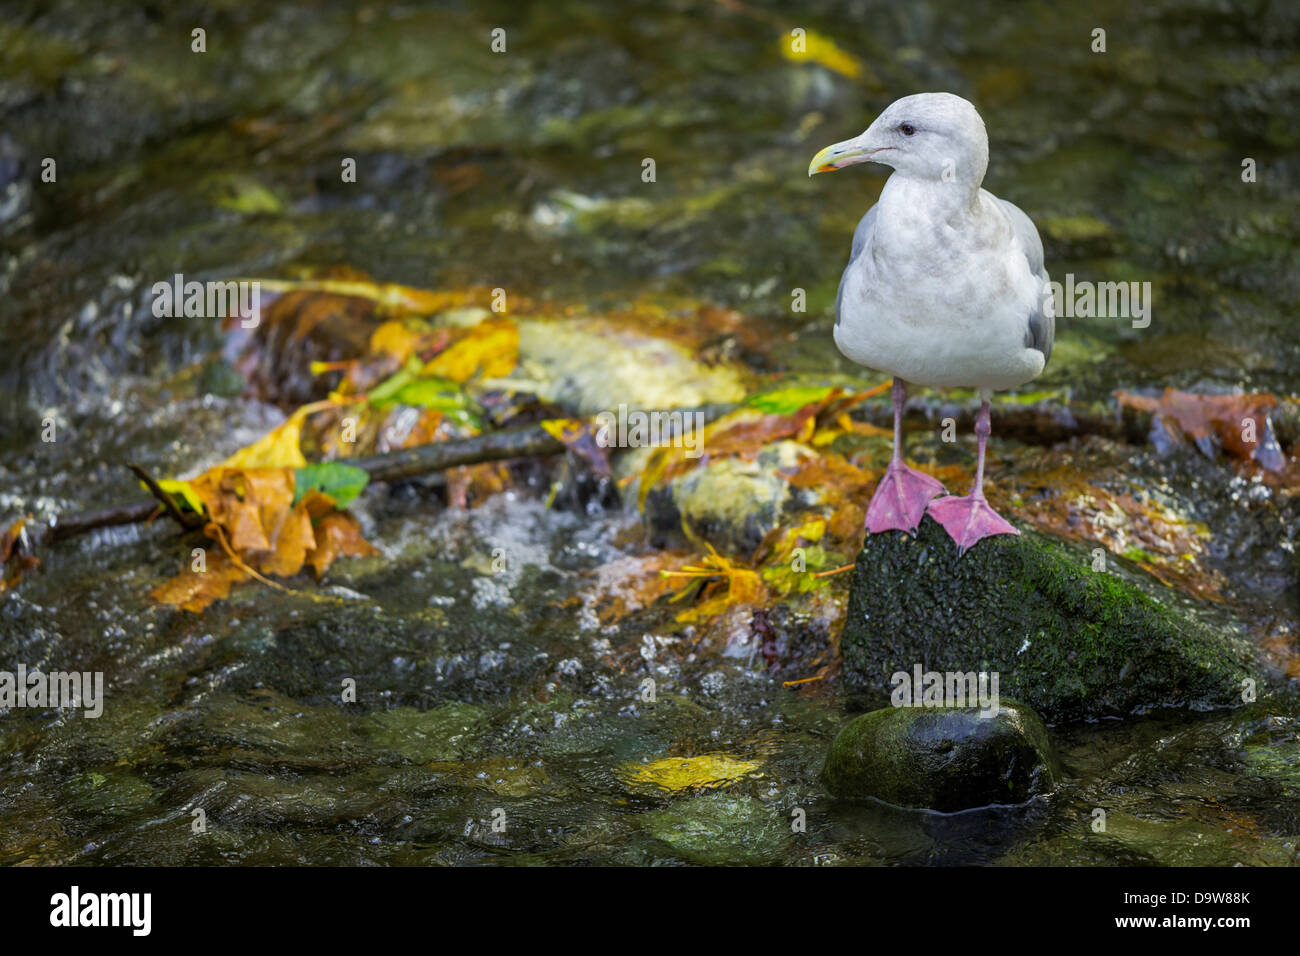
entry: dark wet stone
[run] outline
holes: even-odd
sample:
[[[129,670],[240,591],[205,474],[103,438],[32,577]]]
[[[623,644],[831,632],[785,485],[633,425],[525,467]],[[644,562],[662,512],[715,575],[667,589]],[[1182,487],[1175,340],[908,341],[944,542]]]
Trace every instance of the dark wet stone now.
[[[0,226],[17,219],[31,208],[31,185],[24,176],[24,170],[30,163],[21,145],[7,134],[0,134]]]
[[[1263,686],[1268,673],[1252,643],[1227,629],[1211,629],[1178,610],[1177,595],[1157,582],[1150,585],[1163,599],[1157,602],[1142,587],[1111,572],[1092,572],[1088,555],[1033,532],[984,539],[962,557],[943,530],[927,516],[916,539],[897,531],[868,537],[857,559],[841,646],[848,683],[862,691],[889,691],[891,675],[921,663],[926,670],[999,673],[1001,693],[1026,701],[1051,722],[1126,715],[1162,707],[1201,709],[1241,705],[1243,681],[1250,677]]]
[[[855,718],[833,740],[822,774],[822,783],[833,796],[845,799],[876,798],[895,805],[948,812],[997,804],[1018,804],[1052,789],[1060,775],[1047,731],[1038,715],[1024,704],[1002,698],[996,716],[984,716],[978,707],[934,709],[911,707],[887,707]]]
[[[245,385],[243,377],[229,364],[219,359],[214,359],[203,366],[196,386],[200,394],[209,394],[221,397],[233,397],[241,395]]]

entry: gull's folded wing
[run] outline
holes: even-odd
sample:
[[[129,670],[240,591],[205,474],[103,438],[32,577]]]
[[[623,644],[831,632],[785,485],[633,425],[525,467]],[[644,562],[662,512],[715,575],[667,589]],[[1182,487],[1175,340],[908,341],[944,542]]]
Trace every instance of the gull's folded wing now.
[[[1040,236],[1032,221],[1021,209],[1011,202],[999,199],[1007,215],[1013,230],[1027,258],[1031,272],[1040,279],[1045,289],[1039,300],[1037,308],[1028,316],[1025,346],[1043,352],[1045,362],[1050,358],[1054,337],[1054,310],[1046,306],[1051,300],[1046,289],[1049,278],[1044,261],[1044,250]]]
[[[871,241],[878,206],[873,205],[862,218],[855,230],[851,249],[850,260],[842,275],[837,292],[836,303],[836,326],[841,323],[841,302],[846,278],[855,261]]]

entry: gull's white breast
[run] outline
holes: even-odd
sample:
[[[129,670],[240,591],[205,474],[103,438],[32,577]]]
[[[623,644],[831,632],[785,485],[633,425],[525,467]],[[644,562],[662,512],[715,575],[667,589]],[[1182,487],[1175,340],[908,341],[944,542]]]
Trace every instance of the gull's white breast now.
[[[1043,371],[1044,353],[1025,345],[1029,316],[1040,307],[1044,293],[1043,277],[1032,274],[1029,261],[997,199],[982,189],[973,208],[957,215],[927,205],[917,186],[892,177],[882,194],[871,235],[845,274],[834,341],[850,360],[921,386],[1001,390],[1024,384]],[[940,183],[931,188],[952,188]]]

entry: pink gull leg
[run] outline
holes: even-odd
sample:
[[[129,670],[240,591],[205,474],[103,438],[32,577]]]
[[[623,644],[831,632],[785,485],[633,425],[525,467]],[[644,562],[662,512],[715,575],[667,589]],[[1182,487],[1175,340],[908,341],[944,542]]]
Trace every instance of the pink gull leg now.
[[[907,396],[907,385],[902,379],[895,377],[893,381],[894,431],[894,446],[892,458],[876,489],[866,515],[866,529],[870,534],[890,530],[901,530],[915,534],[931,499],[945,490],[939,481],[904,464],[902,452],[902,415]]]
[[[929,515],[942,525],[958,546],[960,555],[982,539],[996,534],[1020,534],[1017,530],[997,513],[987,502],[982,491],[986,443],[991,430],[990,421],[990,402],[983,398],[975,427],[978,445],[977,470],[974,486],[970,495],[962,497],[950,496],[931,502],[928,507]]]

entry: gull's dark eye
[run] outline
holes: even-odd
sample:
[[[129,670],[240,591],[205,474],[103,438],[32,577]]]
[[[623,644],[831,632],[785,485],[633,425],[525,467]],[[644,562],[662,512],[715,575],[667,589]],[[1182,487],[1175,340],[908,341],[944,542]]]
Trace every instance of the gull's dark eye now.
[[[911,123],[903,123],[898,128],[901,133],[906,136],[911,136],[915,134],[916,129]]]

